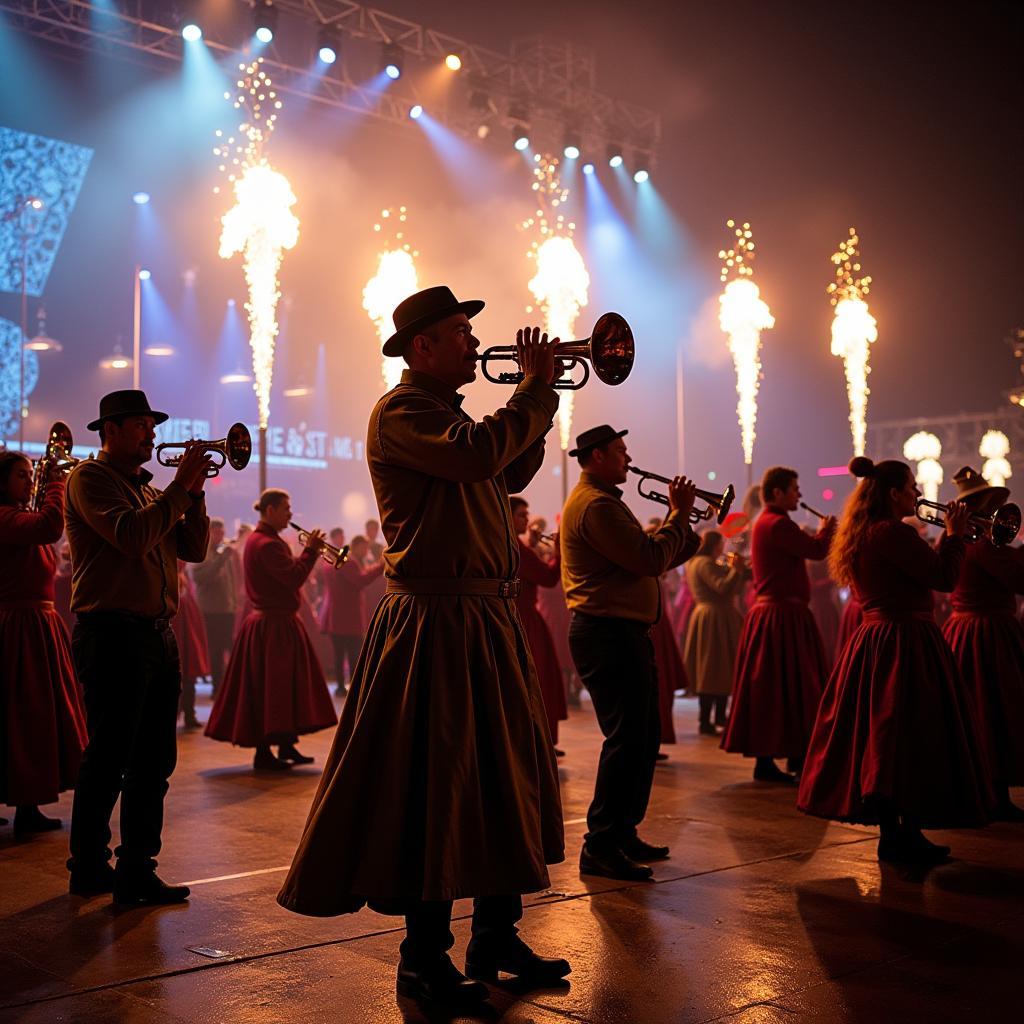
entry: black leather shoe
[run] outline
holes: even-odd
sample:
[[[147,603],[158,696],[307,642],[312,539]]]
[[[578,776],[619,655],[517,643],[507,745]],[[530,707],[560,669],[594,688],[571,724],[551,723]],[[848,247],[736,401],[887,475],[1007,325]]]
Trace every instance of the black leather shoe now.
[[[17,807],[14,819],[13,828],[16,836],[23,836],[58,830],[62,828],[62,823],[60,819],[47,817],[35,806]]]
[[[413,968],[400,960],[398,967],[396,988],[399,995],[421,1001],[451,1005],[476,1005],[485,1001],[489,993],[487,987],[480,982],[468,979],[458,971],[446,953],[440,960],[428,967]]]
[[[769,761],[767,765],[758,765],[754,770],[753,776],[756,781],[782,784],[787,785],[797,785],[797,780],[796,776],[784,772],[775,765],[773,761]]]
[[[572,970],[567,960],[559,958],[545,958],[538,955],[517,935],[512,935],[509,939],[497,944],[483,940],[472,939],[467,950],[466,961],[466,975],[479,981],[497,983],[499,971],[516,976],[521,981],[533,986],[542,987],[560,983]]]
[[[650,844],[636,836],[622,844],[621,851],[631,859],[643,864],[653,861],[668,859],[670,855],[670,848],[666,846],[658,846]]]
[[[88,870],[71,870],[69,881],[69,894],[86,897],[109,893],[113,891],[115,879],[115,870],[108,864],[104,864],[99,868]]]
[[[189,887],[182,885],[169,885],[161,880],[154,871],[139,875],[116,871],[113,888],[113,899],[115,903],[128,906],[155,905],[164,905],[186,902],[190,894]]]
[[[706,723],[700,723],[698,731],[700,735],[720,736],[721,731],[717,726],[708,722]]]
[[[880,839],[878,845],[878,859],[883,862],[925,865],[937,864],[949,859],[951,847],[932,843],[918,832],[885,837]]]
[[[598,876],[631,881],[645,881],[653,877],[653,870],[647,865],[634,860],[621,850],[600,851],[596,853],[585,845],[581,851],[579,867],[580,874]]]
[[[257,771],[273,771],[277,772],[289,770],[292,765],[288,762],[275,757],[270,751],[257,750],[253,763],[253,769]]]
[[[310,764],[314,762],[314,758],[300,753],[294,745],[279,745],[278,752],[279,760],[296,764]]]

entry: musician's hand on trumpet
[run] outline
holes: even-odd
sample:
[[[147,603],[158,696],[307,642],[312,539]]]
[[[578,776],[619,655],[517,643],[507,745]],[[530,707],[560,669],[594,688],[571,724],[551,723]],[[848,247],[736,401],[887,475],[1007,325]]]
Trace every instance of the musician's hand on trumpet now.
[[[953,537],[965,538],[968,530],[969,521],[971,512],[967,504],[962,501],[951,501],[947,507],[945,521],[945,529],[948,536]]]
[[[325,532],[319,528],[315,528],[306,534],[304,541],[304,548],[307,550],[317,550],[323,547],[326,537]]]
[[[559,342],[558,337],[549,340],[546,332],[542,333],[539,327],[526,327],[517,331],[516,348],[517,360],[524,377],[534,375],[538,377],[547,384],[551,384],[562,376],[565,367],[562,360],[555,358],[555,347]]]
[[[186,443],[180,460],[177,465],[174,481],[180,484],[191,494],[196,495],[202,492],[207,473],[213,462],[208,449],[199,441]]]
[[[668,486],[668,503],[671,511],[676,512],[683,518],[688,520],[696,498],[696,485],[694,481],[682,476],[676,476]]]

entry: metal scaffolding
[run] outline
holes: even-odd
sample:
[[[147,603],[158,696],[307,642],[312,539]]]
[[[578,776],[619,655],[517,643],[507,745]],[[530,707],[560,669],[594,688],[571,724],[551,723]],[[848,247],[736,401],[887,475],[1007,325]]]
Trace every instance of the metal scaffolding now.
[[[505,54],[349,0],[275,0],[282,17],[273,41],[263,52],[265,64],[279,91],[364,116],[407,125],[409,106],[424,99],[415,75],[404,76],[401,86],[381,92],[353,78],[349,61],[343,57],[312,82],[309,65],[289,36],[289,27],[330,28],[357,47],[378,52],[387,45],[411,65],[434,65],[453,52],[463,60],[459,80],[438,107],[431,104],[430,115],[454,131],[473,137],[518,123],[528,126],[532,137],[551,150],[560,149],[567,135],[577,137],[585,151],[602,155],[610,146],[631,148],[650,166],[661,138],[660,116],[653,110],[609,96],[596,88],[597,71],[593,54],[540,36],[513,42]],[[183,51],[179,5],[127,0],[116,7],[79,0],[0,0],[0,7],[15,28],[55,46],[159,64],[180,63]],[[204,29],[204,42],[213,52],[238,53],[250,19],[250,5],[242,1],[230,27]]]

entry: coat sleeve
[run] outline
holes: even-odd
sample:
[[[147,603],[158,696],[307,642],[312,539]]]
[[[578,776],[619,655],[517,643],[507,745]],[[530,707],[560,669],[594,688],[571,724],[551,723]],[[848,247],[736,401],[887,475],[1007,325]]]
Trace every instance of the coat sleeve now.
[[[540,469],[543,463],[545,451],[545,439],[543,435],[512,461],[504,470],[504,478],[507,492],[511,494],[524,490]]]
[[[739,589],[745,577],[745,570],[734,567],[727,568],[716,563],[709,557],[700,559],[693,565],[693,572],[699,582],[721,597],[729,598]]]
[[[905,523],[879,523],[875,540],[881,556],[913,580],[930,589],[941,592],[951,592],[958,581],[961,566],[966,554],[965,544],[962,539],[943,534],[936,549],[921,538],[916,529]]]
[[[193,505],[193,499],[182,485],[174,481],[154,500],[140,508],[135,507],[119,486],[114,475],[116,471],[98,462],[86,462],[73,471],[68,482],[68,501],[95,532],[120,552],[131,557],[142,557],[157,546],[165,536],[177,527],[179,519]]]
[[[194,498],[190,495],[190,505],[183,518],[177,525],[177,540],[178,556],[183,562],[202,563],[206,556],[209,542],[209,519],[205,504],[205,497]]]
[[[699,546],[699,540],[679,515],[670,515],[661,528],[649,535],[622,502],[610,496],[602,496],[591,502],[582,515],[580,532],[587,543],[610,561],[637,576],[658,577],[668,569],[685,561]]]
[[[528,377],[518,387],[505,406],[479,422],[465,418],[440,399],[417,389],[398,387],[379,409],[374,427],[377,445],[384,462],[459,483],[478,482],[494,478],[528,450],[548,428],[557,405],[556,392],[535,377]]]
[[[519,576],[523,581],[547,588],[555,586],[560,581],[560,551],[556,551],[556,558],[550,562],[543,559],[531,548],[524,544],[520,543],[520,561]]]
[[[37,512],[7,507],[0,518],[0,539],[5,543],[24,545],[44,545],[54,543],[60,539],[64,528],[64,509],[65,487],[63,480],[54,480],[47,484],[41,509]]]
[[[786,554],[814,561],[820,561],[827,557],[835,528],[834,522],[823,524],[815,535],[808,535],[797,524],[787,517],[782,516],[772,525],[771,541],[780,550]]]
[[[299,591],[316,565],[318,554],[315,549],[304,549],[301,555],[294,557],[289,552],[286,543],[267,543],[261,551],[260,568],[283,586],[294,591]]]

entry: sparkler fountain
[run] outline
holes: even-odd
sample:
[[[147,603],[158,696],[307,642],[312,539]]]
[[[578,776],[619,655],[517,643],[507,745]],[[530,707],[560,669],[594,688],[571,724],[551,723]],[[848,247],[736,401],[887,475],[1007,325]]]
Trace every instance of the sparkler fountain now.
[[[1005,486],[1006,481],[1012,474],[1012,467],[1007,457],[1010,450],[1009,438],[1000,430],[988,430],[983,436],[979,446],[979,453],[985,461],[982,467],[982,476],[993,486]]]
[[[536,213],[521,224],[524,230],[536,232],[527,256],[535,262],[536,273],[527,284],[545,318],[545,329],[550,337],[568,341],[575,339],[575,325],[581,308],[587,304],[590,280],[584,260],[573,240],[575,223],[567,221],[559,209],[567,200],[570,191],[561,185],[558,159],[537,154],[534,158],[532,190],[536,197]],[[562,454],[562,481],[563,503],[568,493],[568,450],[571,438],[573,411],[573,391],[561,391],[558,413],[560,447]],[[527,306],[527,312],[533,312],[533,306]]]
[[[390,209],[381,210],[381,218],[374,226],[374,232],[392,234],[378,255],[377,270],[363,289],[363,307],[374,324],[381,344],[393,333],[394,327],[392,319],[393,310],[403,300],[419,289],[415,259],[419,254],[405,239],[405,229],[408,213],[406,206],[400,206],[397,211]],[[382,356],[382,375],[386,386],[390,391],[399,381],[402,370],[402,360]]]
[[[242,253],[249,298],[245,306],[248,315],[259,429],[259,490],[266,489],[267,432],[275,342],[278,331],[276,308],[280,298],[279,273],[284,251],[293,248],[298,241],[299,222],[291,210],[297,200],[286,177],[272,168],[263,153],[281,107],[269,77],[261,68],[262,57],[240,67],[233,101],[235,109],[243,110],[245,119],[238,129],[239,135],[220,142],[213,152],[221,159],[220,170],[227,173],[237,203],[223,216],[219,253],[225,259]]]
[[[775,320],[752,278],[755,249],[749,222],[738,227],[732,219],[726,225],[734,232],[735,240],[729,249],[718,251],[722,264],[720,278],[726,285],[720,297],[719,323],[728,340],[728,346],[732,354],[736,374],[738,399],[737,410],[748,485],[752,483],[752,455],[756,435],[757,397],[761,372],[761,332],[774,326]]]
[[[831,354],[843,357],[850,410],[849,418],[855,456],[864,455],[865,444],[867,400],[869,393],[866,377],[870,371],[869,360],[869,347],[877,338],[877,321],[870,313],[864,298],[869,292],[871,281],[870,276],[858,277],[861,267],[858,258],[859,239],[854,228],[850,228],[848,239],[842,242],[831,258],[835,268],[835,279],[826,290],[835,309],[831,332]]]
[[[938,497],[938,489],[943,481],[943,469],[938,461],[942,448],[939,438],[934,434],[924,431],[918,431],[905,442],[902,455],[909,461],[918,463],[915,478],[926,498],[931,501],[936,501]]]

